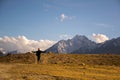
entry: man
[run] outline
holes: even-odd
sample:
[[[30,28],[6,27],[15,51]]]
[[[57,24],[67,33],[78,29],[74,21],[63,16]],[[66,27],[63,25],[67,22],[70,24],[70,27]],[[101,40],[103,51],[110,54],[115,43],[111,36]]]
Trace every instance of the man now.
[[[38,63],[40,61],[41,53],[45,53],[47,51],[41,51],[38,47],[38,51],[36,51],[37,61]]]

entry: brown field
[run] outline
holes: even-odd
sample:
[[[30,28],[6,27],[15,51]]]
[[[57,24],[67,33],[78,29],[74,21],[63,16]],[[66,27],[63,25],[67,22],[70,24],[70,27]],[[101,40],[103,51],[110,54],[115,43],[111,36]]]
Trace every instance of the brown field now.
[[[119,77],[120,71],[120,55],[110,54],[55,54],[51,53],[47,54],[42,54],[41,61],[40,63],[36,64],[36,58],[35,54],[28,53],[26,54],[13,54],[1,57],[0,58],[0,80],[120,80],[120,75]]]

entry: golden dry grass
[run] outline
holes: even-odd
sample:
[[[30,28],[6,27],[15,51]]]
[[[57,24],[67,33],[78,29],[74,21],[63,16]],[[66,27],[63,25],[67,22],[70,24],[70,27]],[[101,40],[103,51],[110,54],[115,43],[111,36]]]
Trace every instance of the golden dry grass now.
[[[15,80],[19,79],[17,80],[25,80],[23,79],[28,80],[119,80],[120,78],[119,73],[120,75],[120,67],[114,66],[85,66],[87,67],[75,65],[74,66],[70,65],[66,65],[50,64],[16,64],[18,63],[10,64],[5,64],[1,63],[2,66],[0,66],[0,70],[2,75],[0,75],[1,78],[0,79],[11,80],[11,79]]]
[[[0,57],[0,80],[119,80],[120,78],[119,73],[120,75],[120,55],[106,54],[68,54],[42,54],[41,61],[41,63],[37,64],[35,64],[35,55],[33,54],[19,54],[17,55],[11,55],[3,57]],[[2,61],[3,60],[5,61]]]

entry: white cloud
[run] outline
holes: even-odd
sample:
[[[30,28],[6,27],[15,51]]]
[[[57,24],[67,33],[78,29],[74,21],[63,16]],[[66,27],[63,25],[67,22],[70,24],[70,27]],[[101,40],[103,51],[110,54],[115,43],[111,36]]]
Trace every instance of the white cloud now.
[[[60,39],[65,39],[65,40],[73,38],[72,37],[71,35],[63,34],[62,34],[60,35],[59,36]]]
[[[3,49],[7,51],[12,51],[16,50],[20,52],[25,52],[30,51],[37,50],[37,48],[41,48],[41,50],[44,50],[48,48],[54,44],[56,43],[56,41],[48,40],[40,40],[38,41],[34,40],[30,40],[25,37],[25,36],[11,37],[6,36],[2,38],[0,38],[0,49]]]
[[[94,23],[96,26],[100,27],[109,28],[114,26],[112,25],[111,25],[103,23]]]
[[[69,17],[63,14],[60,15],[61,21],[63,21]]]
[[[62,13],[60,16],[60,20],[61,22],[65,20],[71,20],[76,17],[74,16],[68,16]]]
[[[107,40],[109,40],[109,37],[105,36],[107,35],[101,34],[97,34],[93,33],[92,36],[92,37],[96,42],[97,43],[102,43],[106,41]]]

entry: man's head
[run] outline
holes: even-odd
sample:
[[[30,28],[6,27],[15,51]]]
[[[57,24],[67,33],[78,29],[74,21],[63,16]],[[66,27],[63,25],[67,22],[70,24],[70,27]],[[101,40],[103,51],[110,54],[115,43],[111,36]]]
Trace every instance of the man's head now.
[[[37,49],[40,50],[40,48]]]

